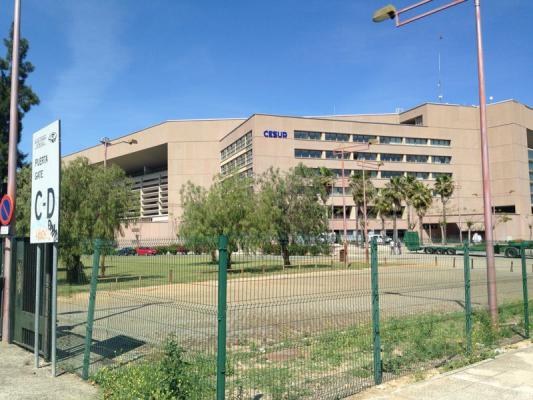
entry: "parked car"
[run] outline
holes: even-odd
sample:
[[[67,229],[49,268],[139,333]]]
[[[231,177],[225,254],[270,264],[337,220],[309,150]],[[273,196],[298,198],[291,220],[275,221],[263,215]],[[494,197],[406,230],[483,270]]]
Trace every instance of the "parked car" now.
[[[371,241],[375,236],[377,244],[388,244],[388,243],[393,240],[390,237],[375,233],[369,233],[368,236],[368,240]]]
[[[155,255],[157,254],[157,250],[153,248],[149,247],[140,247],[136,248],[136,254],[139,256],[148,256]]]
[[[125,247],[118,250],[117,250],[116,254],[120,256],[126,256],[135,255],[137,254],[135,249],[131,247]]]

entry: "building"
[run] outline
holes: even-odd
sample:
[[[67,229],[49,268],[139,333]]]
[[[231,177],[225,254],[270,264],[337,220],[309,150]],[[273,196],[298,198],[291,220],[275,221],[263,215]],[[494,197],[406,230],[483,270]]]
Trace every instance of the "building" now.
[[[235,170],[248,174],[261,174],[272,166],[285,170],[302,163],[313,168],[328,167],[339,177],[329,200],[333,213],[329,228],[339,233],[343,231],[343,208],[341,159],[335,149],[352,145],[344,154],[345,175],[362,168],[359,160],[370,160],[382,163],[378,171],[368,170],[376,187],[383,187],[390,177],[410,174],[432,186],[438,174],[450,174],[458,186],[447,207],[448,236],[457,239],[469,229],[483,233],[481,159],[478,107],[427,103],[405,111],[389,114],[363,115],[339,115],[303,117],[255,114],[246,119],[224,119],[168,121],[114,140],[108,150],[108,163],[118,164],[135,179],[135,189],[140,199],[139,220],[124,231],[127,238],[167,238],[176,236],[180,217],[180,188],[188,181],[208,187],[216,174]],[[531,238],[533,222],[533,109],[513,100],[488,105],[489,152],[492,186],[495,239]],[[440,239],[441,205],[436,197],[434,203],[424,220],[424,235],[433,240]],[[99,145],[64,157],[66,161],[82,156],[94,163],[103,163],[104,147]],[[348,235],[353,235],[356,229],[354,203],[347,189],[345,198]],[[369,230],[381,231],[381,220],[375,217],[370,204]],[[401,233],[407,229],[405,210],[397,225]],[[137,144],[130,146],[120,142],[135,139]],[[392,223],[388,218],[385,228],[390,235]],[[372,145],[364,149],[370,140]]]

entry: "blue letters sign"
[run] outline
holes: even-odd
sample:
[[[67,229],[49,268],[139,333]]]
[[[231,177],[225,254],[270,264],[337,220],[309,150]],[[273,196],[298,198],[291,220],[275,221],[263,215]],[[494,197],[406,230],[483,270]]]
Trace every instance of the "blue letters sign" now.
[[[264,137],[267,138],[273,138],[286,139],[288,136],[286,131],[264,130]]]

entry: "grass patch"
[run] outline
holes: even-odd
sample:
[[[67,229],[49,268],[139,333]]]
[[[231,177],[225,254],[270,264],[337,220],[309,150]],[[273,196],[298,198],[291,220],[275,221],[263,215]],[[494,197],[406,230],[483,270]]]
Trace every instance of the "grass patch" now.
[[[212,264],[208,255],[159,255],[157,256],[106,256],[106,277],[98,281],[98,290],[116,290],[169,284],[199,282],[217,279],[218,264]],[[283,267],[281,257],[267,256],[235,256],[228,274],[229,279],[252,277],[264,275],[284,273],[300,273],[304,272],[346,269],[344,263],[340,263],[327,256],[292,256],[290,267]],[[71,284],[66,283],[66,269],[64,267],[58,269],[58,296],[67,296],[82,292],[88,292],[90,288],[89,283]],[[82,259],[86,276],[90,277],[92,272],[91,263],[91,257],[85,255]],[[368,268],[367,264],[363,262],[350,262],[350,270]]]

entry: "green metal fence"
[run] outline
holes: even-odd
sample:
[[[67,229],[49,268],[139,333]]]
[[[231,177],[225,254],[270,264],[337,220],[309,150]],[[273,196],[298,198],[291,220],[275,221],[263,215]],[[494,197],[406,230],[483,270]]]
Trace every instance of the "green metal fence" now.
[[[396,377],[434,367],[454,367],[491,355],[496,346],[529,336],[531,307],[528,296],[533,280],[533,261],[523,247],[519,258],[497,257],[498,299],[500,306],[500,329],[492,330],[487,310],[485,258],[463,246],[452,255],[416,253],[373,242],[368,250],[357,244],[333,244],[319,240],[300,240],[288,244],[285,253],[277,240],[255,240],[240,246],[240,251],[230,251],[226,237],[204,241],[141,241],[91,245],[81,259],[85,276],[78,282],[66,282],[66,262],[61,260],[58,296],[58,358],[60,367],[89,377],[103,366],[112,366],[153,357],[164,340],[172,335],[183,347],[188,359],[211,386],[206,398],[229,399],[339,399]]]

